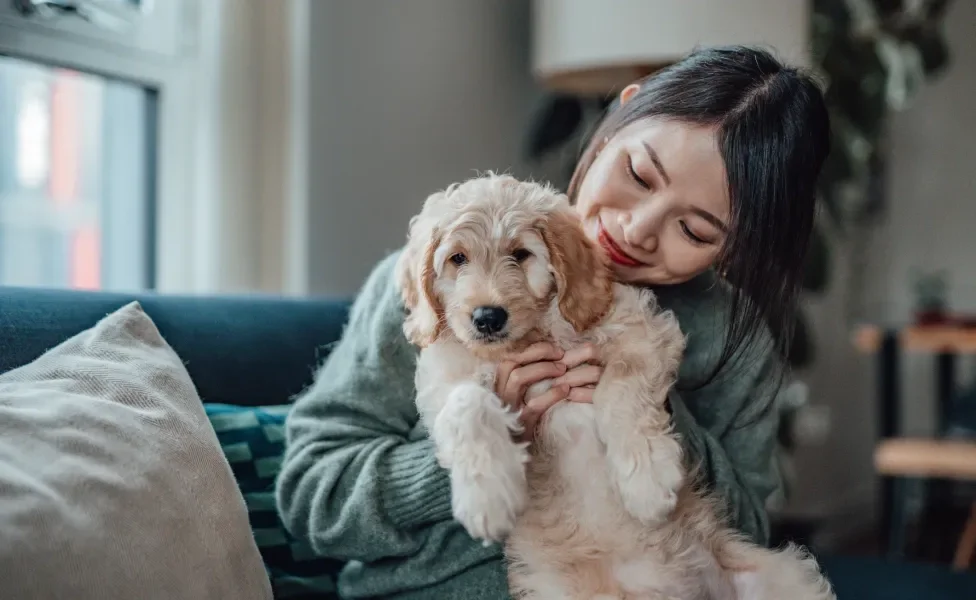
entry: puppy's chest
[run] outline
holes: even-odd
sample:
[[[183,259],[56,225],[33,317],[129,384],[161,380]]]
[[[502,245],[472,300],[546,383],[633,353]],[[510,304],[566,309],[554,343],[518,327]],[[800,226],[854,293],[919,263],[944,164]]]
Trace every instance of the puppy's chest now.
[[[554,319],[550,326],[548,335],[546,337],[559,347],[565,351],[571,349],[591,340],[592,335],[586,332],[581,334],[574,329],[568,322],[560,318]]]
[[[497,374],[498,362],[480,361],[475,367],[473,376],[478,385],[490,390],[494,388]]]
[[[595,533],[614,525],[617,504],[606,466],[606,448],[598,433],[596,409],[590,404],[564,402],[552,407],[537,434],[541,443],[533,447],[533,456],[530,466],[530,486],[535,490],[536,508],[548,513],[554,507],[572,514],[575,521],[586,530]]]

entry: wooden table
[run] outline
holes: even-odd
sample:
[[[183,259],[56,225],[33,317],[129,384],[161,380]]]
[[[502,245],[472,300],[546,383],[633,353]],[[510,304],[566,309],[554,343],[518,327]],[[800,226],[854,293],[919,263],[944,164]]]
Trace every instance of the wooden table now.
[[[976,481],[976,441],[944,439],[894,438],[879,443],[875,451],[874,461],[877,472],[890,477],[915,477],[927,479],[945,479],[961,481]],[[953,562],[954,569],[964,570],[970,567],[976,554],[976,501],[970,509],[970,514],[958,540]]]
[[[865,353],[876,353],[881,347],[887,335],[894,335],[903,349],[913,352],[969,354],[976,354],[976,328],[965,328],[954,326],[912,326],[891,330],[872,325],[864,325],[855,330],[853,342],[856,348]]]
[[[938,404],[936,419],[937,436],[945,433],[948,424],[956,387],[956,359],[959,354],[976,354],[976,328],[965,328],[954,326],[912,326],[890,329],[867,325],[857,329],[853,336],[853,344],[860,352],[874,354],[877,358],[878,396],[877,405],[879,429],[878,433],[879,443],[875,463],[884,466],[886,441],[900,439],[903,433],[902,424],[899,363],[903,352],[934,355],[936,372],[936,397]],[[904,552],[904,536],[902,524],[906,507],[899,477],[890,472],[890,463],[887,468],[878,468],[882,476],[880,506],[882,525],[882,543],[888,554],[897,558]],[[899,456],[903,455],[904,448],[898,447]]]

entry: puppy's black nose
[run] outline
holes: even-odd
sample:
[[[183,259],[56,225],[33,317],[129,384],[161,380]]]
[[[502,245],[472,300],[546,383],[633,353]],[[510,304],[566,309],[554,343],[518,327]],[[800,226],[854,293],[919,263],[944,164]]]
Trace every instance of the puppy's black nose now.
[[[504,327],[507,321],[508,313],[504,308],[495,306],[483,306],[475,309],[472,314],[472,321],[476,329],[483,334],[494,334],[500,332]]]

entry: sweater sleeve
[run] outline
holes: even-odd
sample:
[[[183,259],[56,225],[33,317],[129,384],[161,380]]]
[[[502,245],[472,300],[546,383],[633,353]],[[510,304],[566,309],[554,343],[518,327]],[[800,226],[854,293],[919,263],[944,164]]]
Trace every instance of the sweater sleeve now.
[[[298,398],[286,422],[287,448],[276,489],[279,508],[285,525],[297,536],[307,539],[317,554],[340,559],[366,562],[415,554],[424,542],[426,525],[451,519],[451,501],[448,475],[437,463],[432,445],[421,428],[413,397],[416,352],[402,334],[403,312],[393,278],[395,255],[382,262],[369,277],[352,308],[349,322],[341,339],[317,373],[313,385]]]
[[[765,505],[766,500],[782,483],[773,461],[778,425],[778,417],[774,394],[769,393],[770,374],[773,358],[768,356],[735,375],[736,386],[722,386],[714,401],[737,407],[730,421],[719,428],[707,428],[702,426],[688,404],[679,393],[672,391],[669,398],[674,426],[689,456],[689,465],[698,468],[698,474],[704,484],[725,500],[729,523],[762,545],[768,544],[770,533],[768,517]]]

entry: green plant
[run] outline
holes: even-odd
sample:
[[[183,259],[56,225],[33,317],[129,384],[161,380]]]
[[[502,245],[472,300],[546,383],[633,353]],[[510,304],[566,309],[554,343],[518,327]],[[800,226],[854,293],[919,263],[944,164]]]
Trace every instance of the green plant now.
[[[923,271],[915,269],[912,273],[912,284],[914,295],[916,318],[935,318],[944,317],[948,307],[947,303],[948,289],[948,274],[945,270],[929,271]]]
[[[906,109],[923,83],[943,71],[950,58],[941,27],[951,0],[812,0],[811,32],[813,67],[824,86],[832,123],[833,145],[820,181],[819,197],[823,210],[815,228],[803,283],[805,292],[819,294],[827,291],[831,278],[831,241],[860,235],[885,212],[885,195],[883,191],[884,159],[887,154],[886,125],[891,112]],[[556,93],[544,99],[527,137],[527,153],[531,159],[540,160],[554,155],[562,163],[563,181],[553,181],[565,189],[587,132],[611,102],[613,97],[585,97]],[[814,349],[805,313],[800,312],[790,356],[793,367],[803,367],[812,361]]]

